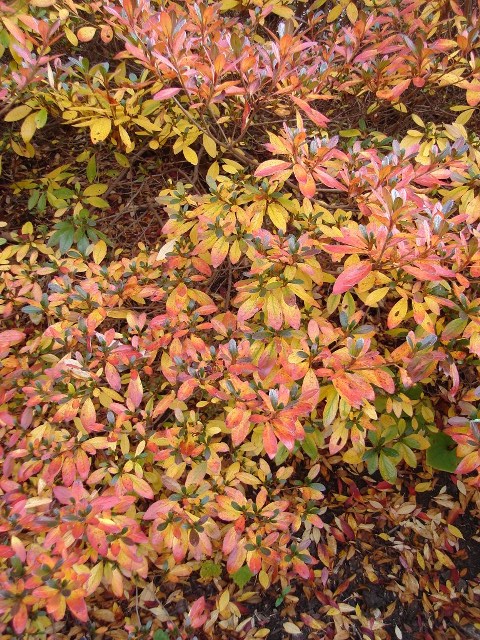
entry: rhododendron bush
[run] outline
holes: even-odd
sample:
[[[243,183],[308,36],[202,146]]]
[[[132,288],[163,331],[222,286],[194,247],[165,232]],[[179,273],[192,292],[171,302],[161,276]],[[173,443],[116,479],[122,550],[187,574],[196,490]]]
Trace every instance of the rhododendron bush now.
[[[271,638],[364,639],[473,637],[480,614],[479,568],[468,559],[478,553],[477,518],[480,502],[480,8],[475,2],[448,0],[328,0],[112,1],[17,0],[0,4],[0,93],[3,220],[0,243],[0,638]],[[368,604],[376,588],[384,600]]]

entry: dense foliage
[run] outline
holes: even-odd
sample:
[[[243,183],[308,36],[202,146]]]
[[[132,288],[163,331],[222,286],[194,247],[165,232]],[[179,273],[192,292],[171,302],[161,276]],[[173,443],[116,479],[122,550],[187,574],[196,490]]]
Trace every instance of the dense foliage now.
[[[480,619],[479,582],[465,580],[463,535],[454,520],[480,503],[480,135],[480,11],[473,3],[450,0],[365,0],[361,1],[225,0],[218,2],[19,0],[0,4],[0,108],[4,223],[0,251],[0,467],[0,638],[254,638],[275,637],[259,607],[265,591],[283,611],[280,627],[286,638],[402,638],[401,628],[389,623],[397,602],[376,615],[357,598],[342,567],[360,554],[367,584],[387,587],[403,605],[418,598],[428,617],[420,638],[466,637],[464,625]],[[440,471],[448,472],[457,497],[445,495],[430,512],[417,499],[433,488]],[[368,557],[375,538],[393,549],[387,574],[381,576]],[[316,610],[301,604],[304,597],[316,599]]]

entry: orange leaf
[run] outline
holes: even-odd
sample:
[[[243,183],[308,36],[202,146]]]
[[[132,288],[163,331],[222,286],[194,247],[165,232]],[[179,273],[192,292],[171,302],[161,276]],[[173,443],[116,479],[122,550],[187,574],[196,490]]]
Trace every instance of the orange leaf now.
[[[143,396],[143,386],[141,380],[137,371],[133,370],[131,373],[131,379],[128,386],[127,393],[127,397],[133,404],[136,409],[141,403]]]
[[[67,603],[68,607],[73,614],[80,620],[84,622],[88,621],[88,614],[86,604],[84,599],[82,595],[79,595],[78,591],[73,591],[71,595],[67,599]]]
[[[236,407],[227,415],[226,423],[232,434],[232,441],[234,446],[238,446],[244,441],[248,434],[250,429],[250,421],[251,411]]]
[[[466,474],[471,472],[480,466],[480,451],[474,451],[470,453],[460,462],[455,471],[455,473],[460,474]]]
[[[277,452],[278,444],[277,438],[276,438],[273,427],[270,423],[266,423],[264,428],[263,435],[263,441],[265,450],[268,456],[272,459],[274,458]]]

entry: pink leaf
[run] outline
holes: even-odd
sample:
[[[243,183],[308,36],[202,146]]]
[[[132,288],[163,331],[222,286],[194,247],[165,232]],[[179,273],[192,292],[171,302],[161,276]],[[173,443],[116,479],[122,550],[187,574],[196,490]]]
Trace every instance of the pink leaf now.
[[[321,127],[325,127],[330,120],[320,112],[309,105],[306,101],[295,96],[290,96],[292,101],[307,115],[310,120],[316,124]]]
[[[208,618],[208,611],[206,611],[206,604],[205,597],[203,596],[196,600],[192,605],[189,612],[190,621],[193,628],[199,628],[204,625]]]
[[[25,338],[25,333],[21,331],[17,330],[7,330],[0,333],[0,350],[7,349],[12,345],[20,343]]]
[[[372,268],[371,263],[363,262],[347,268],[339,275],[334,285],[333,290],[333,294],[340,294],[347,291],[366,277],[371,272]]]
[[[256,170],[254,175],[257,177],[264,177],[268,176],[287,170],[291,168],[291,163],[275,159],[271,159],[260,164]]]
[[[170,87],[170,88],[163,89],[158,92],[154,94],[153,99],[158,100],[165,100],[170,98],[174,96],[180,92],[181,88]]]

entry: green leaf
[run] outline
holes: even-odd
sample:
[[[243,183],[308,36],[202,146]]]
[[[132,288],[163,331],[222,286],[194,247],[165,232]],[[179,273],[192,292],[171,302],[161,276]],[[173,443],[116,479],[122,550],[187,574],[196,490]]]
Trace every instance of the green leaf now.
[[[455,471],[459,461],[456,455],[456,445],[454,440],[445,433],[439,432],[429,436],[430,446],[426,452],[426,458],[427,464],[435,469],[452,473]]]
[[[100,196],[106,192],[108,188],[108,185],[103,183],[95,183],[97,184],[92,184],[88,186],[84,189],[83,196],[88,197]]]
[[[115,152],[114,151],[114,155],[116,160],[119,165],[125,168],[129,168],[130,167],[130,163],[127,157],[121,153]]]
[[[165,631],[161,630],[156,630],[153,637],[153,640],[170,640],[170,636]]]
[[[301,446],[304,452],[313,460],[317,459],[318,453],[316,444],[314,439],[312,435],[306,435],[305,439],[302,441]]]
[[[464,330],[468,323],[468,319],[457,318],[448,323],[442,333],[441,338],[444,341],[448,341],[458,337],[462,334]]]
[[[289,454],[288,450],[286,448],[283,444],[280,444],[277,450],[277,452],[275,458],[275,462],[277,465],[281,465],[287,458]]]
[[[361,131],[358,129],[348,129],[347,130],[343,130],[339,131],[339,136],[350,138],[348,137],[353,137],[357,136],[361,134]]]
[[[99,197],[93,196],[85,198],[84,202],[96,207],[105,209],[110,207],[109,203],[104,199]]]
[[[396,467],[388,456],[381,452],[379,458],[379,470],[382,478],[388,482],[393,483],[396,481],[397,475],[397,471]]]
[[[90,183],[92,183],[95,179],[97,173],[96,156],[92,155],[87,164],[86,171],[86,175],[89,182]]]
[[[200,570],[200,576],[203,578],[217,577],[221,575],[222,569],[220,565],[210,560],[206,560],[208,561],[203,562]]]
[[[63,188],[57,189],[53,192],[55,197],[63,199],[67,198],[71,198],[75,195],[74,191],[66,187],[61,187]]]
[[[247,565],[245,565],[242,567],[231,576],[239,588],[243,588],[249,581],[252,578],[253,574]]]
[[[48,114],[47,109],[43,108],[39,110],[41,111],[36,112],[35,116],[35,120],[37,128],[39,129],[43,127],[46,123],[47,122]]]

